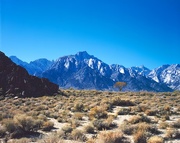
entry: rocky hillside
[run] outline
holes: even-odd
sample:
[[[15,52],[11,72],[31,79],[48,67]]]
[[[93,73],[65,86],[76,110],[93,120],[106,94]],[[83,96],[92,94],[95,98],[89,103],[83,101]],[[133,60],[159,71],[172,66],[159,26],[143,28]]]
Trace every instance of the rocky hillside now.
[[[52,95],[56,93],[57,93],[58,89],[58,85],[57,85],[53,83],[49,82],[49,80],[44,78],[40,78],[33,76],[29,75],[27,71],[22,67],[17,65],[10,60],[4,53],[0,52],[0,91],[1,95],[11,96],[26,97],[36,97],[46,95]]]

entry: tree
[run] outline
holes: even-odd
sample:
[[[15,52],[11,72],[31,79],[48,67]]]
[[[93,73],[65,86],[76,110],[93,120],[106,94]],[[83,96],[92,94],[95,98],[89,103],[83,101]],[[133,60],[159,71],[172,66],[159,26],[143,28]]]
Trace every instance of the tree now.
[[[126,86],[128,84],[125,82],[116,82],[114,85],[114,87],[119,89],[119,91],[122,91],[122,88]]]

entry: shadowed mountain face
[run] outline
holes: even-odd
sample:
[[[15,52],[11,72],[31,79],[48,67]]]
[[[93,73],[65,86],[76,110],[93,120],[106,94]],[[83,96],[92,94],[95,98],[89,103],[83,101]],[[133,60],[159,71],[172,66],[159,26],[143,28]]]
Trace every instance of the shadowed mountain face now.
[[[167,86],[165,82],[156,82],[153,78],[147,77],[151,71],[147,68],[143,66],[137,67],[125,68],[124,66],[115,64],[113,65],[109,65],[105,63],[99,59],[93,56],[88,54],[87,52],[83,51],[76,53],[78,54],[61,57],[55,61],[49,61],[45,59],[43,60],[38,60],[28,63],[24,64],[24,62],[16,58],[10,57],[14,62],[26,68],[28,72],[31,71],[32,75],[36,75],[40,77],[48,78],[52,82],[57,84],[63,88],[68,88],[72,87],[78,89],[86,89],[109,90],[117,90],[112,86],[118,81],[122,81],[127,82],[127,86],[122,90],[131,91],[156,91],[160,92],[167,91],[172,91],[172,89]],[[41,67],[42,71],[38,70],[38,75],[36,69]],[[33,63],[33,67],[36,67],[32,69],[32,63]],[[35,66],[40,64],[41,66]]]
[[[0,91],[2,95],[10,96],[27,97],[36,97],[46,95],[52,95],[56,93],[57,93],[58,89],[58,85],[57,85],[53,83],[49,82],[49,80],[44,78],[40,78],[33,76],[29,75],[27,71],[22,67],[17,65],[11,61],[8,57],[6,57],[4,53],[0,52],[0,87],[1,91]]]

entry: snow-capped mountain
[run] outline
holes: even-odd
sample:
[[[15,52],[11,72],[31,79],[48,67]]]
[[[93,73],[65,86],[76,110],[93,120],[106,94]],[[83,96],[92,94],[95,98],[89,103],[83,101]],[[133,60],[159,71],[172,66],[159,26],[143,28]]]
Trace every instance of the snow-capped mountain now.
[[[139,66],[133,67],[129,68],[131,69],[137,73],[143,76],[147,76],[151,71],[151,70],[142,65],[142,66],[137,67]]]
[[[132,69],[128,69],[123,66],[119,65],[109,65],[103,62],[97,58],[91,55],[90,55],[86,52],[80,52],[74,55],[66,56],[62,57],[55,61],[51,68],[44,72],[43,71],[42,77],[48,78],[52,82],[56,83],[62,87],[69,88],[71,87],[81,89],[88,89],[109,90],[114,90],[113,86],[115,82],[120,81],[124,81],[128,83],[124,90],[137,91],[143,90],[152,91],[168,91],[172,90],[165,85],[162,85],[156,82],[141,75]]]
[[[105,89],[110,90],[108,89],[112,88],[114,82],[109,78],[111,70],[110,70],[109,66],[100,60],[99,60],[93,56],[90,55],[86,52],[80,52],[75,55],[65,56],[60,58],[54,62],[50,69],[44,72],[43,72],[42,76],[49,79],[53,82],[58,84],[62,87],[67,88],[74,87],[72,88],[83,89],[99,89],[97,90]]]
[[[42,73],[43,72],[47,70],[53,63],[55,61],[50,61],[44,58],[33,61],[29,63],[23,61],[19,59],[15,56],[10,56],[9,58],[15,63],[18,65],[22,66],[23,67],[27,70],[29,74],[37,76],[40,76]]]
[[[159,83],[163,83],[167,85],[169,87],[175,90],[180,90],[180,64],[173,64],[171,65],[164,65],[153,70],[149,73],[147,77],[148,77]]]
[[[90,55],[86,51],[76,53],[78,54],[61,57],[53,62],[45,59],[37,60],[33,62],[22,64],[22,61],[14,60],[12,57],[12,61],[21,63],[20,65],[27,69],[29,72],[33,70],[32,74],[40,77],[44,77],[57,84],[63,88],[68,88],[72,87],[78,89],[87,89],[108,90],[116,90],[113,86],[115,82],[120,81],[127,82],[127,86],[123,90],[132,91],[172,91],[172,89],[168,87],[166,82],[155,82],[155,76],[151,76],[152,74],[150,70],[144,66],[127,68],[121,65],[115,65],[117,64],[109,65],[92,55]],[[30,69],[28,70],[27,64],[30,66]],[[154,72],[157,74],[158,72]]]

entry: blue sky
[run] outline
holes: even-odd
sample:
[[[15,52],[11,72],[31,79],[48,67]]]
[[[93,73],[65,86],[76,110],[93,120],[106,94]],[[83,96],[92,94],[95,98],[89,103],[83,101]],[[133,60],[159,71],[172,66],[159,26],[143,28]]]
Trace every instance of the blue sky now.
[[[74,54],[80,51],[87,51],[88,53],[97,57],[108,64],[119,64],[127,67],[143,65],[151,69],[162,65],[163,64],[173,64],[180,63],[180,0],[106,0],[1,0],[1,28],[0,34],[1,38],[0,45],[0,50],[4,52],[7,56],[15,55],[21,59],[28,62],[39,58],[56,59],[62,56],[67,55]]]

